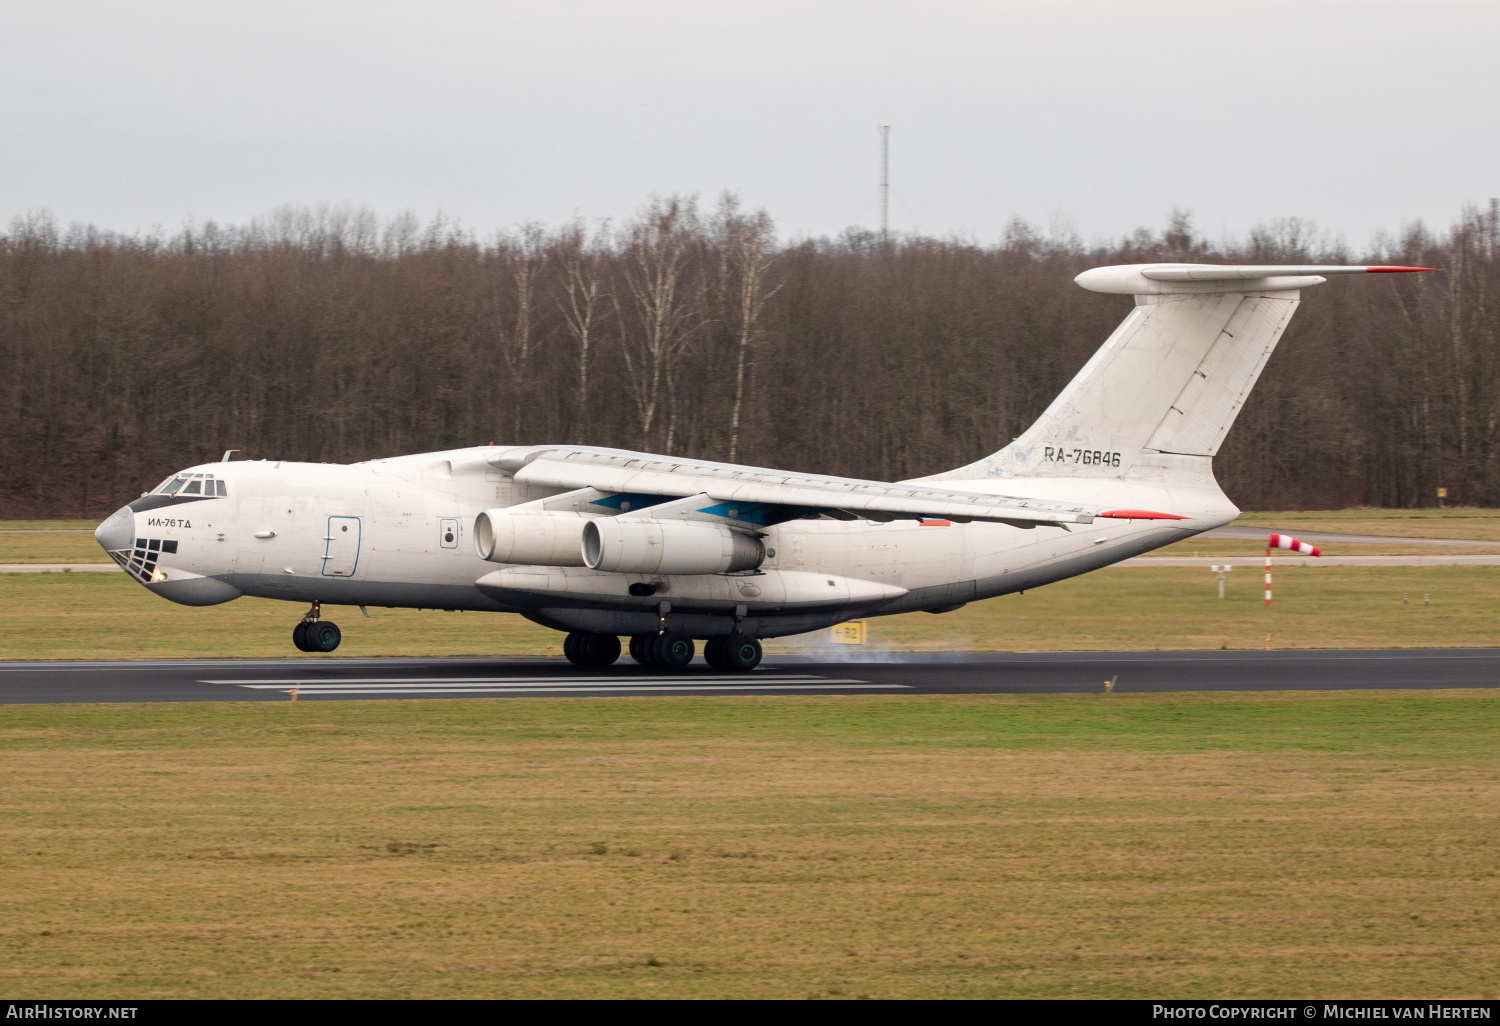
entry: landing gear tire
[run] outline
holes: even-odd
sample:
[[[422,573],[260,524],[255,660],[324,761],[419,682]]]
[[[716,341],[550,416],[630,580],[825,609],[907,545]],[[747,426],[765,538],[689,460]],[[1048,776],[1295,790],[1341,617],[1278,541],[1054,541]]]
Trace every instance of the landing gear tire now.
[[[565,639],[563,648],[564,654],[569,661],[581,667],[602,667],[612,665],[618,658],[621,650],[618,637],[611,635],[586,632],[571,632]]]
[[[330,621],[321,620],[305,623],[303,637],[308,651],[325,653],[334,651],[339,645],[341,641],[341,632],[337,625]]]
[[[747,673],[759,666],[763,653],[762,646],[758,640],[746,636],[737,635],[710,639],[705,645],[704,655],[706,660],[712,668],[724,673]]]
[[[655,661],[653,649],[658,636],[657,634],[632,635],[629,644],[629,653],[633,660],[639,664],[651,668],[659,668]]]
[[[693,639],[685,635],[669,631],[656,636],[652,648],[653,662],[658,668],[677,670],[686,668],[692,660],[695,650]]]
[[[309,645],[307,641],[307,629],[310,625],[309,621],[301,621],[295,625],[292,633],[293,643],[298,650],[305,652],[310,652],[314,651]]]

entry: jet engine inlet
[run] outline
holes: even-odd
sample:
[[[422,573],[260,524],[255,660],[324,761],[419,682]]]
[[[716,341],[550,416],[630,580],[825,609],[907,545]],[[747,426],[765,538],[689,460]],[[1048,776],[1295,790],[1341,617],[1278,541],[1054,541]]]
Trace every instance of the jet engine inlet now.
[[[580,551],[580,534],[586,520],[574,513],[511,513],[504,509],[492,509],[480,513],[476,518],[474,534],[477,553],[485,560],[501,563],[549,566],[584,566]]]
[[[600,518],[587,521],[582,530],[582,561],[588,568],[609,572],[648,574],[718,574],[756,569],[765,559],[765,548],[759,539],[717,524],[677,521],[659,521],[616,518]]]

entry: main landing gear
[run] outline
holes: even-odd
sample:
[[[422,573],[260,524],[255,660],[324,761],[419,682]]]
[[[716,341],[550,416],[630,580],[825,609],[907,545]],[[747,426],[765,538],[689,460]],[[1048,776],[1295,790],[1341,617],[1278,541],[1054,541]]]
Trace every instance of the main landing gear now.
[[[723,673],[748,673],[760,664],[763,653],[759,640],[741,635],[710,638],[706,643],[704,653],[706,660],[712,668]]]
[[[631,636],[630,654],[637,663],[654,669],[669,670],[685,669],[690,664],[695,652],[695,646],[692,638],[676,632],[664,632]]]
[[[682,670],[690,664],[695,653],[695,643],[691,637],[677,632],[666,632],[635,635],[629,639],[629,654],[637,663],[655,670]],[[761,642],[744,634],[709,639],[704,646],[704,655],[710,666],[721,673],[748,673],[759,665],[763,654]],[[569,661],[580,667],[599,668],[612,665],[621,653],[619,637],[580,631],[568,634],[563,645],[563,653]]]
[[[581,667],[602,667],[612,665],[619,657],[621,650],[618,636],[585,632],[572,632],[567,635],[563,647],[564,654],[569,661]]]
[[[293,643],[302,652],[333,652],[341,643],[341,632],[337,625],[331,621],[320,620],[320,602],[315,601],[306,615],[293,629]]]

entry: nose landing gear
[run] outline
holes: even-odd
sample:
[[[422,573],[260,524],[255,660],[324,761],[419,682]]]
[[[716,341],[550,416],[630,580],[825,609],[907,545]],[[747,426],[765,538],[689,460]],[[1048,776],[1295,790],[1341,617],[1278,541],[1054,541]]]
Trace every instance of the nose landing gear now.
[[[333,652],[341,643],[341,632],[337,625],[330,621],[320,620],[320,602],[314,601],[311,608],[301,621],[293,628],[293,643],[301,651],[312,653],[317,652]]]

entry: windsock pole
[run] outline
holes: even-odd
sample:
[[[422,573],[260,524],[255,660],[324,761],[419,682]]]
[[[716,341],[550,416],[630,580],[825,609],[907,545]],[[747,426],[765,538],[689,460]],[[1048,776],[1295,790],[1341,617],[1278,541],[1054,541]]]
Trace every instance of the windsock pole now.
[[[1321,556],[1321,549],[1308,543],[1300,541],[1288,535],[1273,533],[1269,535],[1265,556],[1265,605],[1268,609],[1272,603],[1272,569],[1271,554],[1273,548],[1289,549],[1304,555]]]

